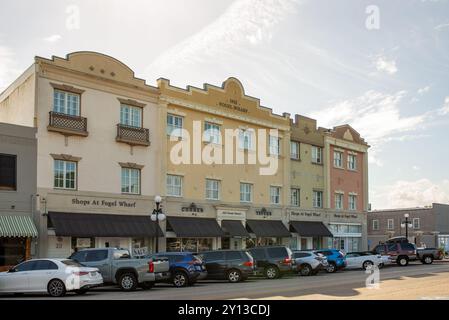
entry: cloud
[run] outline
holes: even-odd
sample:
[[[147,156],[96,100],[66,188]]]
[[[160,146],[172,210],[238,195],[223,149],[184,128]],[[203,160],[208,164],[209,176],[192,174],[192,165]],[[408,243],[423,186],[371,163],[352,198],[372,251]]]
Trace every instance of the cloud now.
[[[426,178],[413,181],[409,181],[401,180],[391,185],[384,186],[375,190],[372,190],[372,197],[373,209],[400,208],[422,207],[434,203],[449,203],[449,183],[446,179],[439,183],[436,183]],[[379,192],[376,190],[383,190]]]
[[[440,30],[446,28],[448,28],[449,27],[449,23],[443,23],[445,24],[441,24],[434,27],[435,30]]]
[[[370,153],[370,162],[382,165],[382,162],[376,156],[383,144],[395,140],[403,141],[413,139],[420,136],[413,133],[423,126],[429,115],[426,113],[413,116],[401,116],[400,104],[406,95],[406,91],[400,91],[393,94],[388,94],[370,90],[365,93],[361,96],[352,99],[341,101],[315,112],[311,113],[311,117],[318,120],[319,125],[330,128],[342,124],[349,124],[354,127],[371,146]]]
[[[397,73],[398,69],[396,65],[396,61],[393,59],[388,59],[385,55],[381,54],[380,54],[373,57],[373,62],[377,71],[386,73],[392,75],[396,73]]]
[[[44,41],[52,43],[59,41],[62,37],[62,36],[58,34],[54,34],[50,36],[44,38]]]
[[[430,86],[426,86],[422,88],[417,89],[419,90],[416,92],[420,95],[422,95],[428,92],[429,92],[430,88]]]
[[[0,45],[0,94],[19,73],[13,50],[6,46]]]
[[[440,115],[444,115],[449,114],[449,97],[448,95],[445,99],[443,107],[442,107],[438,110],[438,114]]]
[[[205,57],[215,57],[219,55],[227,54],[231,51],[237,48],[241,49],[243,45],[253,46],[263,42],[270,41],[273,34],[273,28],[282,21],[289,14],[295,11],[295,6],[300,0],[237,0],[220,16],[212,23],[206,26],[201,30],[173,47],[157,58],[147,69],[148,72],[157,72],[164,73],[167,69],[176,68],[182,65],[203,61]]]

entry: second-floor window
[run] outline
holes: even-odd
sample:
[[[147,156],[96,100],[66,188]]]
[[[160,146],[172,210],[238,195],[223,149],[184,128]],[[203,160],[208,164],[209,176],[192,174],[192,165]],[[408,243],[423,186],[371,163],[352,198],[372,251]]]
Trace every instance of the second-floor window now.
[[[322,162],[322,149],[321,147],[313,146],[312,147],[311,151],[312,155],[312,162],[314,163],[321,164]]]
[[[270,189],[270,200],[271,204],[280,204],[280,200],[281,188],[276,186],[271,186]]]
[[[140,179],[141,171],[140,169],[130,168],[122,168],[121,171],[121,192],[123,193],[134,194],[140,194]]]
[[[356,155],[354,155],[350,154],[349,156],[348,154],[348,163],[347,165],[349,170],[356,170],[357,168],[357,166]]]
[[[205,122],[204,131],[204,140],[207,142],[216,144],[220,144],[221,136],[220,130],[220,126],[216,124]]]
[[[413,218],[413,229],[420,229],[420,218]]]
[[[291,188],[291,205],[294,206],[300,206],[300,189],[298,188]]]
[[[335,209],[340,210],[344,209],[343,208],[343,199],[344,195],[340,193],[336,193],[335,196]]]
[[[0,190],[17,190],[16,179],[16,161],[17,159],[15,155],[0,154]]]
[[[240,201],[243,202],[251,202],[252,200],[252,184],[248,183],[240,183]]]
[[[170,114],[168,114],[167,117],[167,134],[170,135],[177,137],[182,137],[183,121],[183,117]]]
[[[293,141],[291,141],[290,144],[290,155],[291,159],[295,159],[296,160],[300,159],[300,155],[299,150],[300,152],[300,146],[299,142]]]
[[[206,199],[211,200],[219,200],[219,189],[220,181],[218,180],[210,179],[206,179]]]
[[[253,134],[254,132],[250,130],[240,130],[239,133],[239,148],[246,150],[253,150]]]
[[[59,113],[75,116],[80,116],[80,95],[74,93],[58,90],[54,90],[53,111]]]
[[[356,210],[357,208],[357,196],[355,195],[349,195],[348,200],[348,206],[349,210]]]
[[[376,220],[372,220],[372,230],[376,231],[379,230],[379,220],[375,219]]]
[[[133,106],[129,106],[124,104],[121,105],[120,116],[120,124],[133,127],[138,127],[138,128],[142,127],[142,108]]]
[[[314,190],[313,193],[313,207],[316,208],[322,208],[323,206],[323,192],[321,191]]]
[[[77,163],[72,161],[58,160],[54,160],[54,187],[64,189],[76,189],[77,167]]]
[[[388,219],[387,222],[387,229],[389,230],[393,230],[394,228],[394,220],[392,219]]]
[[[334,166],[340,168],[344,167],[343,166],[343,153],[338,151],[334,151]]]
[[[274,136],[270,136],[269,139],[269,149],[270,155],[272,155],[276,156],[280,154],[280,141],[279,137]]]
[[[182,176],[176,175],[167,175],[166,183],[167,193],[168,196],[174,196],[181,197],[182,195]]]

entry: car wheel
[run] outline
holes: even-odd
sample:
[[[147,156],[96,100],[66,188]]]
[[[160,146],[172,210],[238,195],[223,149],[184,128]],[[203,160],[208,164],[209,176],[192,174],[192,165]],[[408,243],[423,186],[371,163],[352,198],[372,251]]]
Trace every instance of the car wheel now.
[[[270,266],[266,268],[264,273],[266,278],[269,279],[275,279],[279,277],[279,270],[274,266]]]
[[[88,289],[80,289],[73,291],[78,295],[82,295],[86,293],[87,293]]]
[[[366,261],[364,262],[363,262],[362,266],[363,270],[366,270],[374,265],[372,261]]]
[[[61,297],[65,295],[66,293],[66,289],[64,284],[61,280],[57,279],[54,279],[50,281],[47,287],[48,294],[53,297]]]
[[[397,264],[400,266],[407,266],[409,262],[408,258],[403,256],[401,258],[400,256],[397,260]]]
[[[306,264],[304,265],[302,265],[300,269],[300,275],[303,276],[310,276],[312,273],[312,269],[310,265]]]
[[[119,279],[119,287],[124,291],[134,291],[137,287],[138,284],[135,275],[131,273],[125,273],[121,275]]]
[[[380,263],[378,266],[379,269],[382,269],[384,267],[384,263]]]
[[[228,271],[227,276],[228,281],[232,283],[236,283],[240,281],[241,281],[242,276],[240,271],[235,269],[233,269]]]
[[[336,272],[337,268],[335,264],[336,263],[329,263],[327,267],[326,268],[326,272],[331,273],[332,273]]]
[[[180,271],[176,271],[173,277],[173,283],[175,287],[186,287],[188,284],[188,280],[187,276],[184,272]]]
[[[152,287],[153,289],[154,283],[155,282],[144,282],[140,284],[140,287],[144,290],[150,290]]]
[[[431,256],[427,256],[421,261],[425,264],[432,264],[433,262],[433,258]]]

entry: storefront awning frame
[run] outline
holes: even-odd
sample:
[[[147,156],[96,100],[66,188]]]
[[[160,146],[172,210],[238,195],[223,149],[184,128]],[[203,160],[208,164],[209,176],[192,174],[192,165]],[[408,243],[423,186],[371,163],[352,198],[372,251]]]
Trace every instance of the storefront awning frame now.
[[[38,236],[38,232],[36,227],[31,217],[32,216],[16,215],[0,215],[0,237],[30,237],[34,238]]]

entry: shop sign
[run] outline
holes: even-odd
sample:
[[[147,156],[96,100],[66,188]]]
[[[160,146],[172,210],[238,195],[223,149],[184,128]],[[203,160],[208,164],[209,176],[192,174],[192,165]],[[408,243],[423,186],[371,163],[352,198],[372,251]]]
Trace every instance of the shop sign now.
[[[192,203],[188,206],[183,206],[181,209],[182,212],[201,213],[204,211],[202,207],[198,207],[195,203]]]
[[[311,217],[321,217],[321,212],[302,212],[292,211],[290,212],[291,216]]]
[[[221,215],[234,216],[243,216],[244,214],[243,212],[239,211],[226,211],[224,210],[220,212]]]
[[[133,256],[136,257],[142,257],[147,255],[148,253],[148,248],[146,247],[142,247],[136,248],[138,247],[134,248],[133,249]]]
[[[71,204],[73,205],[85,207],[89,206],[100,207],[104,207],[111,208],[115,207],[130,208],[136,208],[136,202],[131,202],[123,200],[114,200],[96,199],[90,200],[86,199],[72,198],[71,200]]]
[[[358,216],[355,214],[339,214],[335,213],[334,216],[336,218],[351,218],[356,219]]]
[[[76,247],[79,248],[90,248],[91,246],[91,239],[89,238],[77,238],[76,241]]]
[[[256,210],[256,215],[267,217],[265,216],[272,216],[272,212],[267,210],[266,208],[261,208],[260,210]]]

